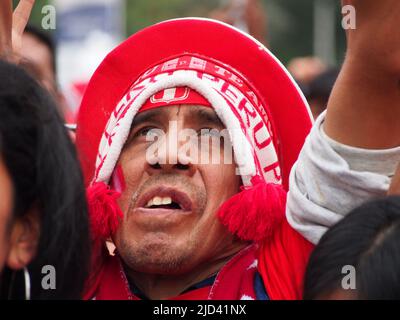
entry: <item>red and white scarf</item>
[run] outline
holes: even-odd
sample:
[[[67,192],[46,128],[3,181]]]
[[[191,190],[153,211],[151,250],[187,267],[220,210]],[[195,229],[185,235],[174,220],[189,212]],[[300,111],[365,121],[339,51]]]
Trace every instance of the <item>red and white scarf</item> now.
[[[169,298],[172,300],[256,300],[256,294],[254,284],[255,273],[257,272],[257,259],[258,245],[251,245],[238,253],[220,270],[213,284],[205,287],[193,290],[175,297]],[[86,299],[107,300],[141,300],[131,292],[129,284],[118,257],[116,256],[108,256],[104,269],[99,277],[96,285],[91,288],[96,289],[86,294]]]
[[[236,162],[245,186],[250,186],[252,177],[259,176],[266,182],[281,183],[280,168],[273,140],[274,136],[266,107],[262,105],[255,91],[239,73],[226,66],[206,58],[192,55],[184,55],[174,59],[166,61],[151,68],[142,74],[129,89],[113,111],[104,131],[100,144],[96,164],[95,176],[93,182],[103,182],[108,183],[129,133],[132,121],[138,112],[148,100],[157,100],[157,95],[166,95],[164,90],[185,87],[195,90],[199,94],[211,105],[228,130],[233,148]],[[162,104],[182,104],[182,94],[177,90],[169,90],[169,101],[163,100]]]

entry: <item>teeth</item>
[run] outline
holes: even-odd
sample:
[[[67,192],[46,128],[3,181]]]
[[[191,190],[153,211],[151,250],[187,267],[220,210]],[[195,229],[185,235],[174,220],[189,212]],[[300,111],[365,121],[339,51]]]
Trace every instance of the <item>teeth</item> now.
[[[169,197],[166,197],[162,198],[162,204],[164,205],[168,205],[172,203],[172,199]]]
[[[162,198],[160,197],[154,197],[153,200],[153,205],[161,205],[162,203]]]
[[[149,201],[148,202],[145,207],[151,207],[153,204],[153,199],[152,199]]]
[[[172,198],[170,197],[155,197],[149,201],[148,202],[145,207],[150,207],[154,205],[158,206],[159,205],[168,205],[172,203]]]

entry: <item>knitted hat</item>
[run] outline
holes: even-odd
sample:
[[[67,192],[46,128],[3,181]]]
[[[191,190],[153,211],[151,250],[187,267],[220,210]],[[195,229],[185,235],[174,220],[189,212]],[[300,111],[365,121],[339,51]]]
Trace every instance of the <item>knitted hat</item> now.
[[[91,188],[88,194],[92,218],[101,225],[93,229],[103,237],[110,236],[116,230],[121,213],[115,203],[116,193],[108,187],[109,182],[129,133],[133,119],[138,112],[146,109],[181,104],[197,104],[211,106],[228,130],[233,148],[235,160],[243,181],[243,190],[222,206],[219,215],[223,222],[233,232],[247,240],[260,240],[263,234],[272,228],[272,223],[262,223],[266,221],[275,221],[275,211],[284,212],[285,196],[283,188],[287,189],[289,172],[311,127],[311,118],[306,101],[292,78],[278,60],[261,44],[251,37],[226,24],[212,20],[190,18],[166,21],[145,29],[132,36],[108,55],[92,77],[85,94],[78,117],[77,144],[86,182]]]

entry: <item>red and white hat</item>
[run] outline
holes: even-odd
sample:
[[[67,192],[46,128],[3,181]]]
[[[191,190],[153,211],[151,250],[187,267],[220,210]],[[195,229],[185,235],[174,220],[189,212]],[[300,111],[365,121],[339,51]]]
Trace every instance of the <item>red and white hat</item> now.
[[[282,185],[287,190],[289,172],[311,127],[312,121],[306,101],[293,79],[279,61],[257,40],[226,24],[209,19],[187,18],[166,21],[147,28],[132,36],[109,54],[98,68],[89,83],[80,108],[76,141],[87,185],[101,182],[108,184],[130,130],[131,124],[136,114],[146,109],[179,104],[197,104],[211,106],[228,130],[233,147],[235,159],[245,187],[250,188],[258,181]]]

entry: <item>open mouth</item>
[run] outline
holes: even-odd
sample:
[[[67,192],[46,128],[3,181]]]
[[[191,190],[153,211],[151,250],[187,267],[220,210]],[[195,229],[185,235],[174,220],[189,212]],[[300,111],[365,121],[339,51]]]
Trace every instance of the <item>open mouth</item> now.
[[[170,209],[175,209],[180,210],[182,209],[181,205],[177,202],[173,201],[171,197],[159,197],[157,196],[148,201],[148,202],[144,207],[144,208],[157,209],[155,208]]]
[[[169,210],[185,212],[192,210],[192,202],[189,196],[184,192],[178,190],[174,188],[166,187],[158,187],[147,192],[140,196],[138,200],[137,207],[139,208],[146,209],[146,211]]]

